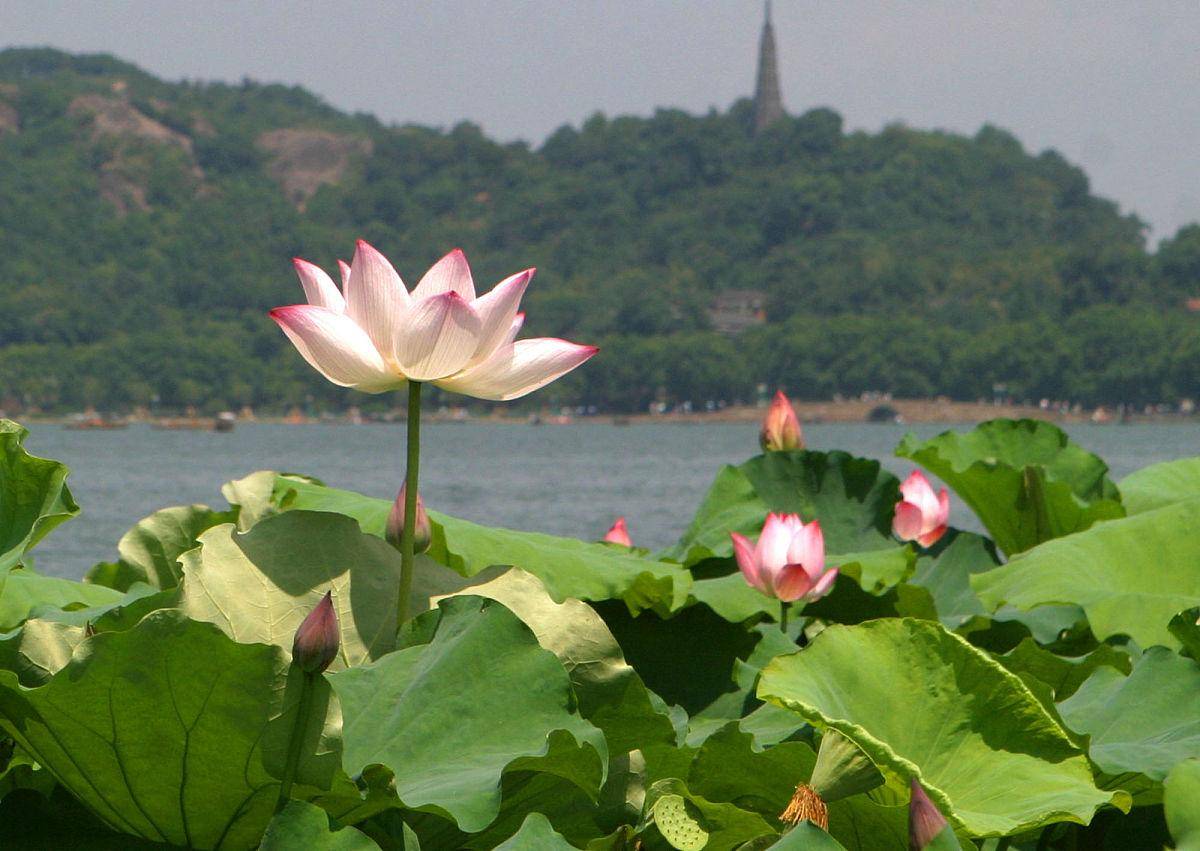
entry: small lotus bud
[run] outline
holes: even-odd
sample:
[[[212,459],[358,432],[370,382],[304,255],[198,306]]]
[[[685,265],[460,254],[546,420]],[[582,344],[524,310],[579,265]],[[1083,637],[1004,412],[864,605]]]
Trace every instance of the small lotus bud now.
[[[309,614],[300,625],[295,634],[292,653],[294,663],[307,673],[312,674],[323,672],[338,654],[340,639],[338,620],[332,603],[331,592],[327,592],[320,602]]]
[[[789,825],[794,826],[805,820],[811,821],[823,830],[828,830],[828,811],[826,803],[816,791],[809,785],[801,783],[796,789],[792,798],[784,812],[779,816],[780,820]]]
[[[404,527],[406,490],[407,485],[403,485],[393,505],[386,524],[385,539],[398,550],[402,550],[402,539]],[[432,539],[432,527],[419,492],[416,498],[414,533],[414,553],[422,553],[429,549]]]
[[[603,538],[604,542],[620,545],[626,547],[632,547],[633,544],[628,532],[625,518],[623,516],[617,518]]]
[[[800,423],[788,398],[781,390],[777,392],[763,421],[760,436],[760,445],[764,451],[786,451],[804,449],[805,447]]]
[[[910,782],[911,797],[910,802],[910,823],[909,828],[911,848],[915,851],[921,851],[929,846],[940,833],[948,827],[946,820],[925,792],[917,780],[913,778]]]

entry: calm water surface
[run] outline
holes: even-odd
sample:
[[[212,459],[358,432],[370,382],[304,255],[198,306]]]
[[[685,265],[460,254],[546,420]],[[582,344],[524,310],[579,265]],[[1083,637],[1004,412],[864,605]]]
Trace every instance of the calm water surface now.
[[[428,424],[422,428],[422,492],[430,507],[481,523],[593,539],[602,535],[616,515],[626,515],[635,543],[655,548],[673,542],[683,530],[721,464],[741,462],[757,452],[757,424],[654,424],[617,427],[606,424],[534,427],[482,424]],[[402,476],[403,427],[399,425],[287,425],[240,424],[232,434],[155,430],[143,424],[117,431],[72,431],[49,425],[35,425],[26,445],[35,454],[64,461],[72,470],[69,483],[83,513],[53,531],[34,551],[39,571],[79,578],[94,562],[115,559],[117,539],[136,521],[161,507],[197,502],[224,508],[220,484],[262,468],[303,472],[337,486],[392,499]],[[1081,425],[1068,428],[1073,438],[1106,459],[1117,479],[1146,464],[1200,453],[1200,425]],[[829,424],[804,427],[810,448],[841,448],[858,455],[877,458],[896,474],[905,475],[912,466],[891,453],[906,430],[927,438],[948,428],[944,425]]]

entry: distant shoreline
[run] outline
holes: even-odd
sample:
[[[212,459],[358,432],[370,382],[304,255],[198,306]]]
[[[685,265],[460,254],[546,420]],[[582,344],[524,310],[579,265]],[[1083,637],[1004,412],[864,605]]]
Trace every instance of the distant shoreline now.
[[[1122,413],[1112,408],[1056,410],[1037,406],[954,401],[933,399],[875,399],[871,400],[803,401],[792,404],[804,424],[890,422],[914,424],[930,423],[969,424],[997,418],[1027,418],[1067,424],[1076,423],[1116,424],[1146,422],[1188,424],[1200,423],[1195,416],[1176,412],[1160,413]],[[537,414],[539,423],[549,425],[595,423],[619,425],[653,424],[758,423],[764,415],[766,408],[754,406],[731,406],[715,411],[620,414],[604,414],[579,417],[543,412]],[[491,413],[480,416],[465,416],[460,412],[433,412],[422,418],[430,423],[529,425],[533,414],[497,409]],[[343,424],[356,421],[347,412],[332,416],[304,418],[270,415],[238,420],[239,425],[258,423],[302,425]],[[17,416],[16,420],[26,423],[70,424],[78,421],[78,416]],[[117,423],[159,425],[165,422],[176,422],[181,418],[144,417],[116,418]],[[401,422],[400,416],[387,420],[362,421],[364,425]],[[191,418],[197,424],[211,422],[211,417]]]

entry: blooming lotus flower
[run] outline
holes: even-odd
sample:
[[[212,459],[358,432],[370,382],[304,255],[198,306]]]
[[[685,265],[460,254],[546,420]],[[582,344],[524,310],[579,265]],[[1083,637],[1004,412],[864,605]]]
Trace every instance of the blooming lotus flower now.
[[[916,779],[910,779],[910,821],[909,825],[910,847],[916,851],[921,851],[929,846],[939,834],[948,827],[947,821],[930,799]]]
[[[319,603],[302,622],[295,633],[292,654],[294,663],[307,673],[314,674],[323,672],[337,655],[340,644],[340,635],[338,621],[331,599],[331,592],[327,592]]]
[[[915,469],[900,487],[903,499],[896,504],[893,525],[893,530],[897,537],[906,541],[916,541],[923,547],[930,547],[947,532],[950,507],[948,491],[944,487],[936,495],[928,480],[921,471]]]
[[[760,445],[764,451],[785,451],[803,449],[805,445],[800,424],[790,401],[782,391],[777,391],[762,424],[760,435]]]
[[[838,573],[837,567],[826,571],[823,536],[818,520],[805,525],[798,515],[772,514],[768,516],[757,544],[753,545],[741,534],[731,533],[737,563],[747,582],[765,594],[789,602],[801,599],[814,600],[826,594],[832,587]]]
[[[405,504],[407,489],[407,483],[401,487],[389,513],[385,526],[385,539],[397,550],[401,550],[405,516]],[[429,549],[432,539],[432,527],[422,499],[419,492],[416,499],[414,530],[414,553],[422,553]]]
[[[602,539],[604,542],[616,544],[626,547],[632,547],[633,544],[628,531],[625,518],[623,516],[617,518]]]
[[[523,321],[518,304],[535,270],[529,269],[500,281],[488,294],[476,298],[472,275],[463,251],[455,249],[436,263],[410,293],[387,258],[360,239],[351,264],[339,263],[343,284],[342,290],[317,266],[298,258],[293,261],[309,304],[275,308],[269,312],[308,363],[335,384],[374,394],[396,389],[409,380],[434,383],[443,389],[482,399],[509,400],[524,396],[579,366],[595,354],[598,348],[550,338],[514,341]]]

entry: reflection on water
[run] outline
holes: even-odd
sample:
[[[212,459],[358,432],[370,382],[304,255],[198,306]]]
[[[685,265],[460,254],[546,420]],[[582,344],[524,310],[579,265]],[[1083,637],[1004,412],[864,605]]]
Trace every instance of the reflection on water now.
[[[426,425],[422,430],[422,490],[428,505],[438,510],[487,524],[598,539],[617,515],[626,515],[635,544],[653,547],[669,544],[681,533],[721,464],[739,463],[757,452],[757,424],[657,424],[616,427],[606,424],[537,427],[471,423]],[[223,507],[220,484],[259,469],[289,470],[317,476],[328,483],[391,499],[402,476],[403,428],[398,425],[286,425],[242,424],[232,434],[153,430],[141,424],[119,431],[70,431],[51,425],[35,425],[26,446],[35,454],[64,461],[71,467],[70,485],[83,514],[56,529],[34,550],[39,571],[76,578],[95,562],[114,558],[117,539],[137,520],[161,507],[196,502]],[[1115,426],[1079,425],[1068,427],[1073,438],[1108,461],[1116,478],[1155,461],[1200,454],[1200,424]],[[825,424],[804,427],[810,448],[839,449],[878,459],[897,474],[906,474],[911,465],[891,453],[906,430],[927,438],[946,429],[944,425]]]

